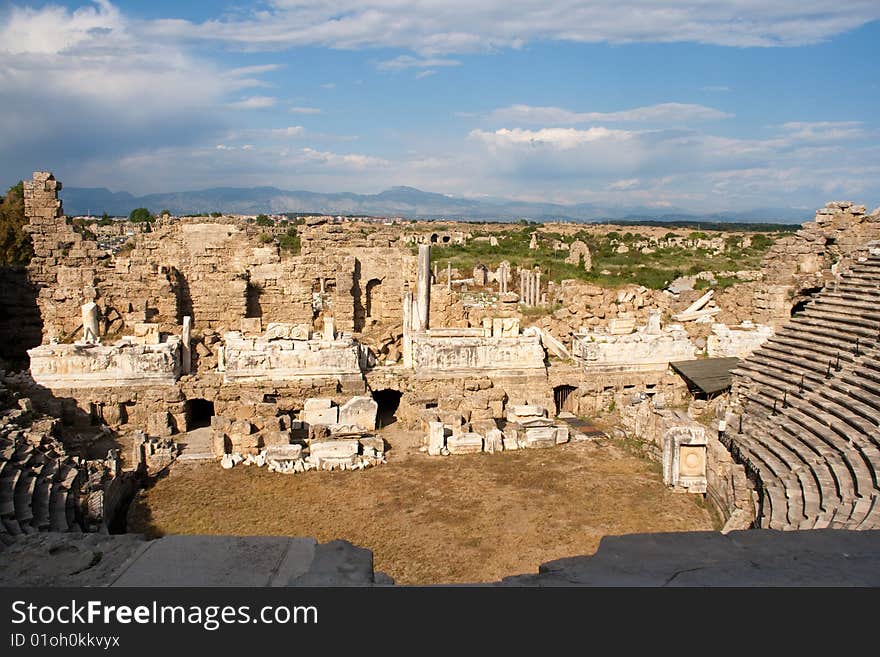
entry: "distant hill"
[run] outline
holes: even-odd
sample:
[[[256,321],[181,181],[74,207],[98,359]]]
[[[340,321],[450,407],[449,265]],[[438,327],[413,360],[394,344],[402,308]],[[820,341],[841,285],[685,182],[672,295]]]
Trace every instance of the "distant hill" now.
[[[125,192],[112,192],[104,188],[87,188],[65,187],[61,193],[66,214],[72,215],[93,214],[128,215],[133,208],[146,207],[155,213],[167,209],[176,214],[190,214],[217,211],[235,214],[280,213],[294,212],[345,215],[400,216],[408,218],[435,219],[516,221],[522,218],[540,222],[566,220],[593,222],[608,220],[647,221],[677,221],[801,223],[812,218],[812,212],[790,208],[770,208],[745,211],[696,214],[674,208],[626,207],[606,206],[586,203],[569,205],[538,202],[534,203],[501,199],[470,199],[423,191],[412,187],[394,187],[376,194],[336,193],[321,193],[306,191],[288,191],[272,187],[238,188],[224,187],[193,191],[151,194],[137,197]]]

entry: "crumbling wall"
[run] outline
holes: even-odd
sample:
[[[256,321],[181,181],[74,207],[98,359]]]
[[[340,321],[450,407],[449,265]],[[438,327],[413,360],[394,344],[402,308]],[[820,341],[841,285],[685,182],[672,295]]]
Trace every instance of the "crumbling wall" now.
[[[880,214],[867,214],[864,206],[858,206],[848,201],[835,201],[818,210],[813,221],[804,224],[801,230],[776,242],[770,249],[762,261],[762,279],[755,292],[752,320],[777,327],[789,319],[792,307],[816,293],[839,272],[846,270],[860,257],[867,255],[866,246],[868,242],[880,239]]]
[[[718,438],[717,420],[705,428],[706,438],[706,455],[705,460],[706,496],[725,522],[735,523],[738,528],[747,528],[755,518],[755,512],[751,485],[745,473],[744,467],[736,463]],[[666,405],[643,401],[624,408],[620,416],[628,433],[647,444],[646,454],[657,460],[663,459],[664,441],[670,429],[680,425],[699,426],[693,419],[680,412],[667,410]]]
[[[0,369],[7,368],[26,368],[28,364],[27,350],[40,344],[42,340],[42,322],[37,301],[37,288],[28,281],[26,267],[9,267],[0,269],[0,307],[4,308],[0,316],[0,360],[7,364],[0,365]]]
[[[31,236],[34,254],[28,266],[28,277],[37,289],[37,302],[43,322],[43,341],[52,338],[63,340],[73,335],[81,325],[81,305],[97,298],[96,283],[96,269],[104,256],[94,241],[83,238],[64,215],[58,195],[61,185],[50,172],[35,172],[31,181],[24,181],[25,216],[29,219],[25,229]]]

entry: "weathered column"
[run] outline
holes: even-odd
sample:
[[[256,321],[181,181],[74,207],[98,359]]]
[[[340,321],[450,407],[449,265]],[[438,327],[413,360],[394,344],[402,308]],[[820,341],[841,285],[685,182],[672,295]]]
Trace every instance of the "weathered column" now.
[[[656,309],[649,311],[647,320],[646,333],[650,335],[659,335],[661,332],[661,310]]]
[[[447,266],[447,279],[446,277],[447,285],[447,289],[451,291],[452,287],[452,271],[451,262],[449,262]]]
[[[526,272],[527,298],[527,305],[534,306],[534,272],[530,270]]]
[[[419,322],[419,331],[426,331],[429,327],[430,291],[430,262],[431,248],[430,244],[419,245],[418,260],[418,274],[417,285]]]
[[[520,269],[519,271],[520,277],[520,304],[526,304],[525,291],[525,274],[524,270]]]
[[[334,318],[332,317],[324,316],[323,339],[325,341],[331,341],[335,340],[335,329]]]
[[[536,302],[535,305],[539,305],[541,297],[541,279],[542,275],[541,272],[536,272],[536,283],[535,298]]]
[[[436,283],[438,280],[438,268],[436,260],[433,264],[433,281]]]
[[[88,344],[93,344],[98,342],[99,333],[98,322],[98,306],[93,302],[89,302],[81,306],[82,313],[83,333],[83,341]]]
[[[403,353],[403,365],[407,368],[412,368],[413,364],[412,357],[412,311],[413,299],[411,290],[405,290],[403,296],[403,332],[402,343]]]
[[[191,316],[183,316],[181,355],[181,374],[189,374],[191,371],[191,326],[192,320]]]

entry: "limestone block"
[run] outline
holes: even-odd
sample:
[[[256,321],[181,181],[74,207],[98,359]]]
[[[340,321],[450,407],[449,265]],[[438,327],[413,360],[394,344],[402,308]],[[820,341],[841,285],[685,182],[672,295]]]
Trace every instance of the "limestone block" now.
[[[380,436],[363,436],[358,439],[362,450],[372,449],[377,455],[384,454],[386,448],[384,439]]]
[[[298,444],[287,444],[285,445],[279,445],[269,446],[266,450],[265,457],[267,461],[275,460],[276,461],[295,461],[301,458],[302,452],[302,446]]]
[[[212,431],[212,443],[211,441],[212,452],[215,457],[221,457],[228,452],[229,446],[224,432],[216,429]]]
[[[310,449],[310,454],[312,459],[339,458],[344,458],[358,455],[360,444],[357,439],[335,439],[312,442]]]
[[[539,405],[514,405],[510,409],[514,415],[522,418],[525,417],[545,417],[545,409]]]
[[[309,340],[309,330],[307,325],[303,324],[273,323],[269,323],[266,330],[266,338],[269,340],[281,339],[300,340]]]
[[[519,319],[518,317],[502,318],[502,337],[515,337],[519,336],[520,328]]]
[[[452,435],[447,440],[446,446],[451,454],[465,454],[482,452],[483,448],[483,438],[480,434],[467,432]]]
[[[631,318],[614,318],[609,320],[608,321],[608,333],[611,335],[626,335],[632,333],[635,329],[635,319]]]
[[[503,417],[504,413],[504,403],[501,399],[496,401],[488,401],[488,408],[491,413],[493,418],[499,418]]]
[[[120,404],[111,404],[104,404],[101,409],[101,414],[104,422],[111,427],[117,426],[123,423],[123,411]]]
[[[541,448],[552,447],[556,445],[556,427],[530,427],[525,429],[525,446],[529,448]]]
[[[556,426],[555,443],[558,444],[563,444],[568,443],[570,439],[570,435],[569,428],[566,424],[562,426]]]
[[[438,456],[441,454],[441,450],[445,447],[445,428],[443,422],[429,422],[428,447],[428,454],[431,456]]]
[[[332,400],[328,399],[309,399],[305,401],[302,417],[302,421],[310,425],[329,425],[338,423],[338,407],[332,406]]]
[[[504,437],[501,431],[497,429],[491,429],[485,433],[484,451],[491,453],[503,451],[504,447],[503,442]]]
[[[148,418],[147,427],[147,432],[150,436],[161,437],[171,436],[173,432],[170,414],[166,411],[151,413]]]
[[[231,422],[226,432],[231,436],[245,436],[253,434],[253,428],[249,420],[242,419],[238,419]]]
[[[291,436],[290,431],[276,430],[264,431],[262,432],[263,444],[268,447],[273,446],[284,446],[290,444]]]
[[[255,318],[242,318],[240,321],[240,330],[243,335],[249,335],[251,336],[260,335],[262,331],[262,325],[261,318],[257,317]]]
[[[159,324],[155,323],[137,323],[133,326],[135,341],[137,344],[150,345],[155,345],[160,344],[160,339]]]
[[[370,431],[375,430],[378,405],[372,398],[364,396],[358,396],[351,399],[338,408],[338,423],[354,425],[365,431]]]

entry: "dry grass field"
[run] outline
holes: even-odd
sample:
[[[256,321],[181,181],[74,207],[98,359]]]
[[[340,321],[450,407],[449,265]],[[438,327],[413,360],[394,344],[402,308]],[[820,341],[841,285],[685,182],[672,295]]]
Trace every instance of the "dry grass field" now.
[[[390,430],[385,439],[392,445],[386,465],[358,472],[314,472],[285,476],[252,466],[223,470],[216,463],[178,464],[136,498],[129,513],[129,531],[155,536],[173,533],[312,536],[323,542],[341,538],[374,551],[376,569],[393,577],[399,585],[492,581],[510,575],[536,571],[539,563],[567,556],[594,553],[602,536],[642,532],[701,530],[717,528],[717,523],[698,497],[670,492],[662,483],[659,466],[633,453],[623,441],[608,439],[590,443],[573,443],[549,449],[430,458],[416,450],[417,435]]]

